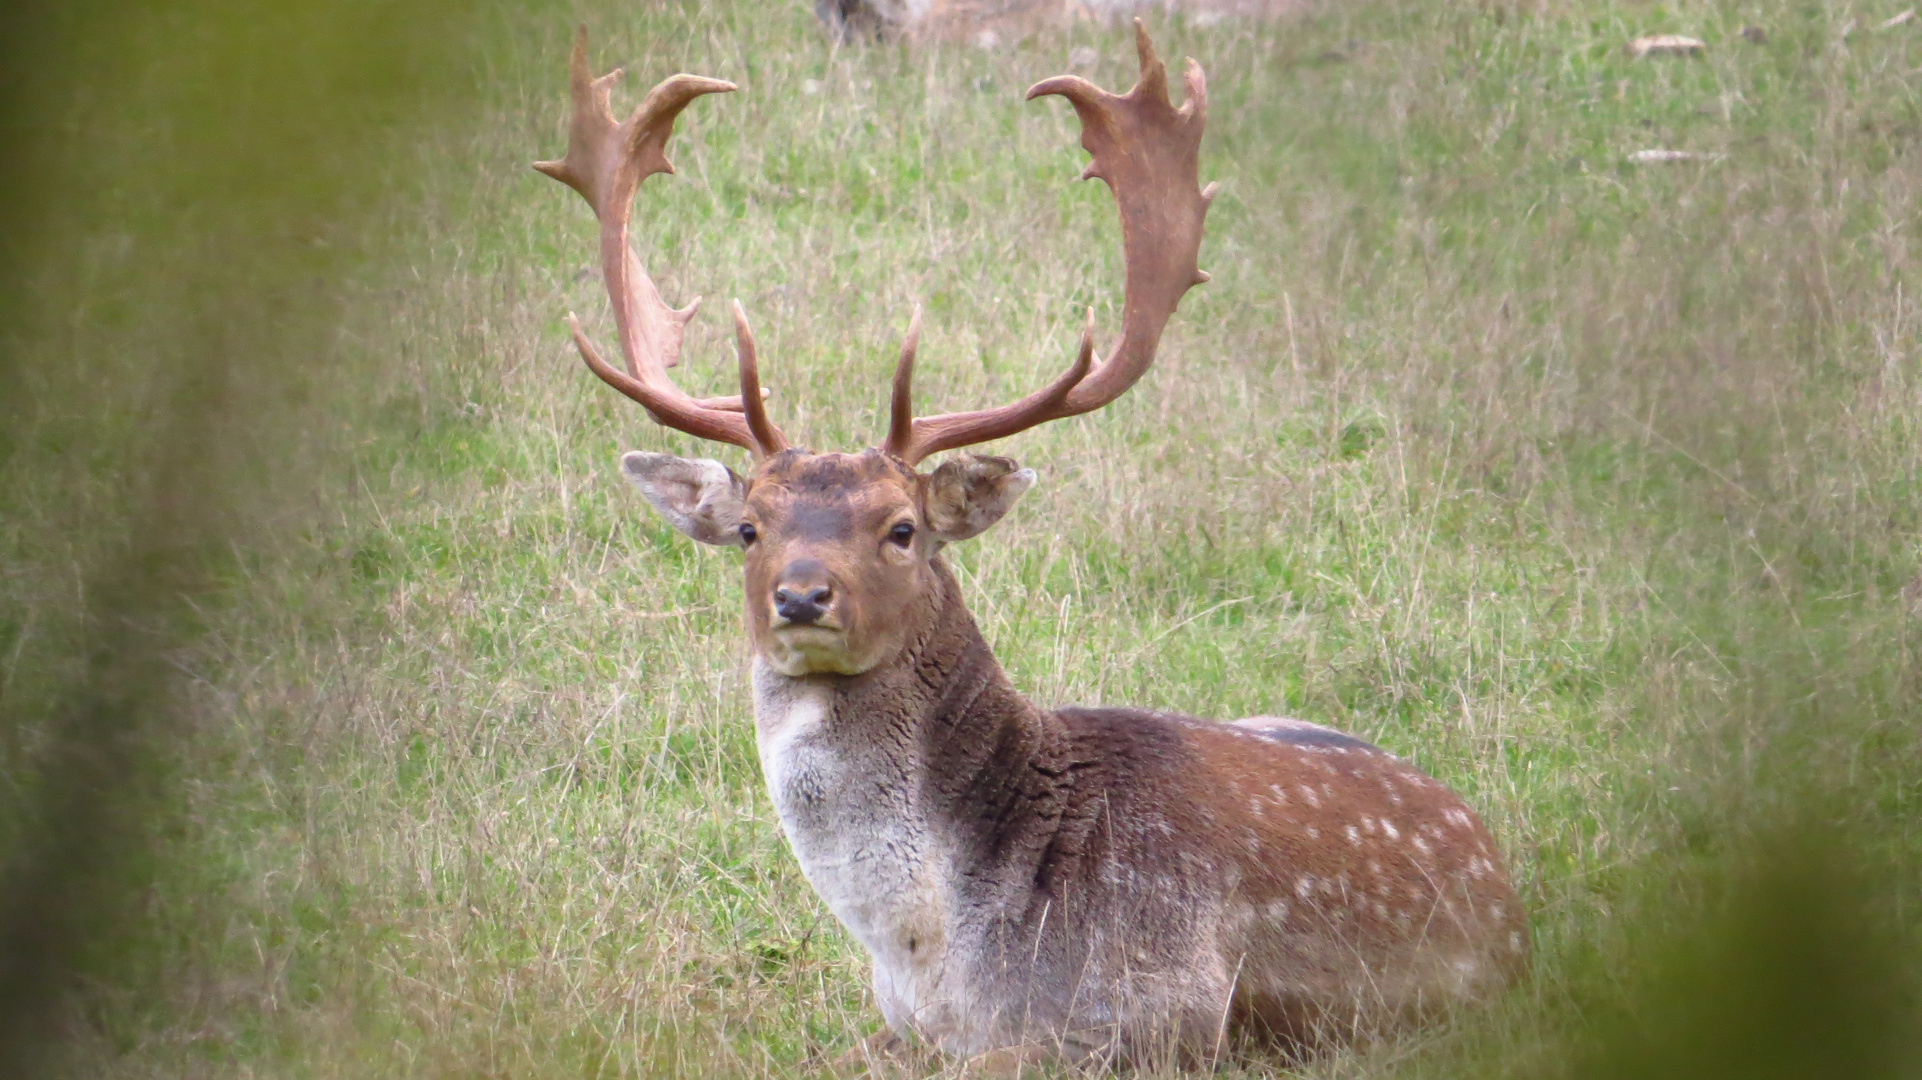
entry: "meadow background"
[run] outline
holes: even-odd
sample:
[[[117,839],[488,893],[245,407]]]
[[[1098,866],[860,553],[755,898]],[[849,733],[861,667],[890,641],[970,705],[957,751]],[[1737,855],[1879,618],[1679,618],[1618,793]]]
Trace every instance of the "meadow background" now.
[[[776,421],[808,446],[855,449],[879,438],[893,354],[914,303],[926,306],[918,401],[929,412],[1006,401],[1067,363],[1085,307],[1118,325],[1121,251],[1106,187],[1073,181],[1084,160],[1070,110],[1020,93],[1070,66],[1118,91],[1136,72],[1125,28],[1087,22],[999,46],[831,45],[802,2],[250,4],[197,0],[161,14],[83,3],[8,15],[0,396],[0,1039],[9,1073],[110,1077],[822,1076],[876,1024],[863,960],[796,871],[759,781],[739,626],[738,559],[675,535],[617,476],[626,448],[742,458],[661,429],[583,370],[564,332],[569,309],[612,344],[586,205],[527,164],[563,151],[569,35],[585,20],[597,69],[626,65],[624,104],[675,70],[734,79],[742,92],[696,102],[635,215],[641,256],[671,301],[706,295],[678,377],[699,394],[730,386],[725,301],[741,297],[755,322]],[[999,443],[1043,479],[995,532],[951,550],[973,610],[1017,684],[1043,703],[1124,702],[1218,717],[1281,712],[1350,729],[1414,760],[1467,795],[1500,836],[1534,919],[1535,975],[1505,1000],[1415,1036],[1308,1064],[1308,1076],[1916,1076],[1922,621],[1922,317],[1916,294],[1922,23],[1877,29],[1899,3],[1336,0],[1276,23],[1148,19],[1164,56],[1200,58],[1212,93],[1201,178],[1222,181],[1200,262],[1215,278],[1184,301],[1154,370],[1116,406]],[[1703,58],[1631,61],[1622,44],[1658,31],[1705,38]],[[1632,152],[1690,150],[1698,161],[1634,166]],[[1283,1071],[1257,1055],[1227,1075]]]

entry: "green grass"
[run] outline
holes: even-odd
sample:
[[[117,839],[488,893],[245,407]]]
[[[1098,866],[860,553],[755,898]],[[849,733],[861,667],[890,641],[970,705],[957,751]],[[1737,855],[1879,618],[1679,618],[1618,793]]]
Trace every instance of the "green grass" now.
[[[1215,279],[1185,300],[1154,371],[1116,406],[1003,443],[1043,480],[1005,524],[953,553],[973,611],[1017,684],[1043,703],[1122,702],[1224,717],[1279,711],[1356,730],[1462,790],[1496,828],[1534,916],[1535,977],[1487,1013],[1312,1066],[1316,1076],[1634,1071],[1589,1053],[1635,996],[1645,942],[1685,942],[1782,824],[1818,820],[1864,854],[1863,901],[1912,958],[1922,559],[1922,315],[1907,279],[1922,196],[1922,29],[1868,30],[1889,11],[1816,3],[1461,5],[1355,0],[1274,24],[1150,22],[1165,55],[1199,57],[1212,87],[1202,178],[1223,181],[1200,263]],[[1125,34],[1089,23],[1003,48],[830,48],[802,4],[594,4],[482,8],[439,108],[371,135],[379,199],[359,207],[351,268],[324,281],[328,334],[293,351],[327,365],[288,441],[262,437],[272,493],[243,550],[214,551],[191,646],[175,655],[190,724],[159,752],[168,780],[145,824],[137,913],[75,1001],[62,1067],[89,1076],[809,1076],[876,1025],[862,958],[798,875],[761,788],[749,721],[736,559],[675,535],[617,477],[616,455],[631,447],[741,458],[660,429],[581,369],[563,330],[568,309],[611,343],[587,208],[526,164],[563,148],[567,34],[585,17],[597,66],[629,65],[624,100],[677,69],[737,80],[743,92],[694,104],[671,151],[681,174],[649,181],[636,216],[641,255],[671,300],[706,294],[679,379],[697,394],[722,392],[731,367],[724,301],[740,296],[756,324],[777,423],[814,448],[857,448],[878,439],[891,356],[914,303],[925,304],[921,407],[967,408],[1024,393],[1068,362],[1084,306],[1118,322],[1120,250],[1106,189],[1072,182],[1083,160],[1069,110],[1019,93],[1092,44],[1104,86],[1133,81]],[[91,459],[44,416],[14,440],[1,645],[16,702],[58,684],[63,598],[86,577],[62,523],[111,521],[114,462]],[[134,335],[160,293],[132,290],[114,310],[79,271],[56,297]],[[1710,44],[1698,61],[1630,62],[1622,42],[1652,32],[1694,33]],[[58,459],[106,508],[76,511],[44,465]],[[1651,146],[1700,151],[1702,163],[1636,168],[1625,156]],[[17,742],[5,756],[16,789],[31,790],[34,755]]]

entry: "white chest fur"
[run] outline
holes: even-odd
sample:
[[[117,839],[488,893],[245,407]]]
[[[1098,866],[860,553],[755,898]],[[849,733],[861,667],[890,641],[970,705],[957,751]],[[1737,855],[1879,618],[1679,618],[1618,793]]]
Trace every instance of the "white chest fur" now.
[[[940,988],[947,949],[947,861],[919,798],[919,763],[863,737],[858,723],[834,723],[832,692],[821,684],[783,676],[757,659],[753,671],[758,748],[764,776],[784,831],[809,882],[832,911],[874,957],[876,996],[891,1027],[936,1036],[953,1004]]]

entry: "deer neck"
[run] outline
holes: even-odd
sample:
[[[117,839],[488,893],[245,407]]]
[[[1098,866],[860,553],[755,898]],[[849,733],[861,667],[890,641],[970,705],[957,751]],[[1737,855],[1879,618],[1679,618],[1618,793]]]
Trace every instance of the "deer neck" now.
[[[970,953],[979,934],[968,913],[1002,909],[980,891],[1034,878],[1019,865],[1037,845],[1003,843],[1009,833],[1036,833],[1026,786],[1041,773],[1032,766],[1048,744],[1053,715],[1037,709],[1014,690],[961,601],[957,582],[937,559],[936,584],[913,617],[919,627],[897,659],[859,676],[783,676],[757,657],[754,674],[757,735],[764,777],[785,834],[803,873],[827,906],[874,958],[876,999],[891,1026],[940,1035],[959,1024],[953,990],[942,982],[951,961]]]
[[[960,822],[980,820],[983,798],[1015,798],[1031,763],[1052,745],[1053,718],[1016,692],[961,600],[959,585],[938,558],[934,564],[936,583],[918,620],[922,628],[894,660],[862,675],[783,676],[757,659],[754,670],[757,734],[765,778],[786,832],[806,866],[810,845],[825,851],[824,834],[901,827],[919,829],[944,849],[968,848]]]

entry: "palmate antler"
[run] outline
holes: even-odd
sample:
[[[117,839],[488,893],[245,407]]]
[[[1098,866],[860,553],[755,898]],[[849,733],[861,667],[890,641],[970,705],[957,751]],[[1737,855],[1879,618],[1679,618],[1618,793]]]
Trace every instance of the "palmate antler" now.
[[[572,109],[568,150],[564,160],[536,162],[535,169],[574,188],[586,199],[599,219],[603,273],[627,366],[625,373],[605,363],[570,312],[572,336],[586,364],[602,379],[643,406],[657,422],[698,437],[743,446],[759,459],[787,448],[784,436],[767,418],[758,379],[756,348],[739,301],[734,304],[742,395],[698,400],[683,392],[666,373],[678,363],[685,329],[699,307],[698,297],[682,310],[667,306],[628,243],[628,225],[636,192],[647,176],[675,171],[663,150],[678,114],[699,95],[736,90],[732,83],[682,73],[657,84],[625,123],[616,123],[609,105],[610,90],[623,74],[619,68],[596,80],[589,68],[584,25],[577,32],[570,62]]]
[[[912,375],[919,332],[919,312],[914,317],[894,376],[890,428],[882,449],[912,465],[940,451],[1003,438],[1039,424],[1100,409],[1130,389],[1152,364],[1163,329],[1187,289],[1209,278],[1195,266],[1206,212],[1216,187],[1198,188],[1198,150],[1206,119],[1206,77],[1192,58],[1185,66],[1186,101],[1177,109],[1168,99],[1166,70],[1139,19],[1134,21],[1141,76],[1127,95],[1113,95],[1076,76],[1058,76],[1032,86],[1026,98],[1055,94],[1068,98],[1083,125],[1082,145],[1093,157],[1081,176],[1106,180],[1119,207],[1126,269],[1121,339],[1107,359],[1095,359],[1092,309],[1074,363],[1048,387],[998,408],[917,418],[911,412]],[[663,151],[677,115],[699,95],[736,90],[733,83],[680,73],[656,85],[626,123],[616,123],[609,108],[609,91],[622,72],[590,78],[584,27],[579,29],[571,58],[572,119],[566,158],[535,164],[536,169],[573,187],[586,198],[600,222],[603,271],[627,365],[626,373],[606,364],[569,313],[574,342],[594,374],[644,406],[657,422],[698,437],[739,445],[761,459],[788,447],[785,438],[766,416],[753,338],[738,300],[734,305],[742,394],[697,400],[679,389],[666,374],[677,362],[685,330],[700,301],[677,311],[666,304],[627,243],[633,197],[646,177],[674,170]]]
[[[1046,388],[998,408],[914,419],[909,397],[919,328],[918,311],[910,328],[894,378],[890,430],[883,448],[910,465],[940,451],[1006,437],[1048,421],[1086,413],[1110,403],[1133,386],[1152,364],[1162,330],[1188,288],[1209,279],[1196,265],[1205,214],[1216,187],[1198,188],[1198,150],[1206,119],[1205,75],[1192,58],[1185,65],[1186,100],[1178,110],[1168,99],[1166,70],[1140,20],[1134,21],[1141,77],[1126,95],[1113,95],[1074,75],[1057,76],[1032,86],[1026,98],[1060,94],[1071,102],[1083,126],[1082,145],[1093,157],[1081,178],[1099,177],[1108,183],[1119,207],[1126,267],[1123,323],[1120,341],[1108,359],[1094,358],[1092,309],[1073,365]]]

